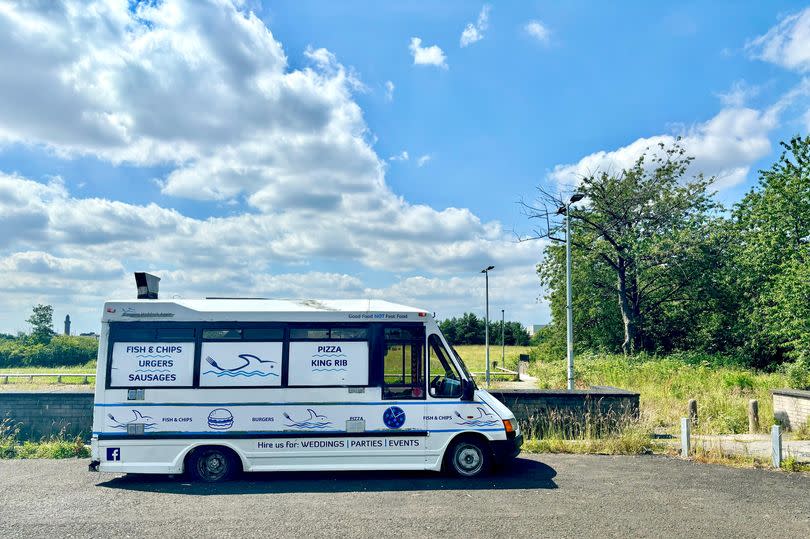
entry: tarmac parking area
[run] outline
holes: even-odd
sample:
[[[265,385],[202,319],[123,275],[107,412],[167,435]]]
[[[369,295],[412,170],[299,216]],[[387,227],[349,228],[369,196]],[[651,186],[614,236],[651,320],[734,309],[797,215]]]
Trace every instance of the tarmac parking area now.
[[[46,460],[0,461],[0,535],[50,537],[93,536],[172,537],[186,536],[223,537],[491,537],[593,537],[616,536],[651,537],[810,537],[810,476],[803,474],[729,468],[651,456],[637,457],[560,455],[531,455],[518,458],[513,467],[481,480],[462,480],[431,473],[380,472],[292,473],[245,474],[240,480],[220,485],[194,484],[178,477],[88,473],[86,460]]]

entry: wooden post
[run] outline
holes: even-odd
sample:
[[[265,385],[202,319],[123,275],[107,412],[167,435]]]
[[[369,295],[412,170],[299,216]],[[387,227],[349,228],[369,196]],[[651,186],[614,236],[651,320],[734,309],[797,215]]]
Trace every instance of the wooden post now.
[[[88,376],[84,376],[83,379],[83,384],[88,384]]]
[[[697,401],[694,399],[690,399],[688,402],[688,414],[690,422],[692,426],[697,426],[698,422],[698,418]]]
[[[57,384],[61,383],[62,381],[62,376],[60,375],[58,376],[57,377]]]
[[[748,410],[749,434],[756,434],[759,430],[760,426],[759,421],[758,400],[754,399],[749,400]]]
[[[691,452],[690,443],[691,431],[690,427],[691,423],[688,418],[681,418],[681,454],[682,458],[688,458]]]

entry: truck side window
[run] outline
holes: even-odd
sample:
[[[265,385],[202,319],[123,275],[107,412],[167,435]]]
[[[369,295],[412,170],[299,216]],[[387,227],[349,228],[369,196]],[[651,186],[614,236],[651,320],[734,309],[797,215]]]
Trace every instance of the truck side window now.
[[[429,389],[431,397],[446,398],[459,398],[462,394],[462,389],[461,378],[455,366],[452,362],[439,337],[435,334],[431,334],[429,338],[429,349],[430,353],[429,362],[429,372],[430,384]]]
[[[382,399],[425,399],[424,333],[416,331],[412,332],[405,328],[384,328],[385,345],[383,363],[383,376]]]

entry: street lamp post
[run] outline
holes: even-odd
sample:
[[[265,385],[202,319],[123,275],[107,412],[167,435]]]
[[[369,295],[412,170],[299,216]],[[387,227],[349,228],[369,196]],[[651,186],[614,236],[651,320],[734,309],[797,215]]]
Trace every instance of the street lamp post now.
[[[571,196],[569,201],[566,205],[559,208],[557,214],[562,213],[565,215],[566,237],[566,311],[567,333],[567,390],[573,390],[575,381],[574,370],[573,326],[572,285],[571,252],[571,243],[570,220],[569,216],[571,203],[572,204],[583,199],[584,195],[580,193],[576,193]]]
[[[490,361],[489,338],[489,309],[488,286],[488,273],[495,267],[491,265],[480,271],[485,274],[485,281],[486,285],[485,292],[486,309],[485,314],[485,336],[486,370],[486,382],[487,388],[489,388],[490,382]]]
[[[502,358],[501,367],[506,369],[505,364],[505,310],[501,308],[502,314],[501,338],[502,344]]]

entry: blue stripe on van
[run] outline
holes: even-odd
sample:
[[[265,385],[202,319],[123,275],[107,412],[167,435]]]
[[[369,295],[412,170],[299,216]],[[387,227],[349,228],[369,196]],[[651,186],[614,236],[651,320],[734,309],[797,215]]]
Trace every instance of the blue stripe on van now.
[[[199,402],[191,403],[150,403],[139,401],[131,401],[124,403],[94,403],[94,407],[134,407],[157,406],[192,406],[215,407],[256,406],[371,406],[380,406],[385,405],[390,406],[394,405],[398,406],[419,405],[462,405],[469,404],[486,405],[486,403],[476,401],[472,402],[452,401],[392,401],[370,402],[298,402],[280,403],[258,402],[232,403],[203,403]]]

